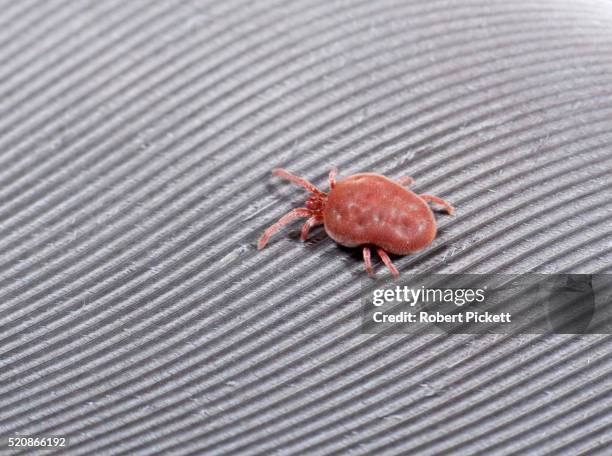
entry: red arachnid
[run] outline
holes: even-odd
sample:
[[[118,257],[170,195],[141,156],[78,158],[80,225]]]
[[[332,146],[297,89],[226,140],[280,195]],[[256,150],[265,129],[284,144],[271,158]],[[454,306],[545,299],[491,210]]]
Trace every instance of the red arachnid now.
[[[307,189],[312,195],[306,200],[306,207],[296,208],[285,215],[265,231],[257,245],[258,250],[263,249],[271,236],[281,228],[297,218],[308,217],[301,230],[301,239],[306,241],[310,228],[323,223],[326,233],[339,244],[349,247],[363,246],[363,257],[368,275],[373,276],[370,247],[374,247],[384,263],[389,269],[394,277],[398,277],[399,273],[387,254],[405,255],[419,251],[430,245],[436,235],[436,223],[433,212],[427,202],[431,202],[441,205],[449,215],[455,211],[452,205],[440,198],[427,194],[416,194],[405,187],[415,182],[411,177],[405,177],[396,181],[376,173],[361,173],[336,181],[337,170],[333,168],[329,174],[330,191],[325,193],[311,183],[283,169],[275,169],[273,173]]]

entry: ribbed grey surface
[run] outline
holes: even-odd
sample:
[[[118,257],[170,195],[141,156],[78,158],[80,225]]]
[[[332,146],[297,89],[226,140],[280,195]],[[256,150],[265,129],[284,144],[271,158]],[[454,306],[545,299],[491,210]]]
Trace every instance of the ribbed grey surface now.
[[[297,224],[275,236],[265,250],[256,253],[255,243],[264,228],[304,199],[305,193],[270,176],[272,167],[283,166],[322,185],[332,163],[345,175],[363,171],[417,178],[416,190],[443,196],[457,207],[456,218],[439,216],[440,236],[426,252],[395,260],[403,272],[603,272],[612,270],[612,3],[604,0],[493,1],[309,0],[292,1],[2,0],[0,20],[0,435],[69,435],[72,443],[62,455],[237,454],[241,455],[372,454],[612,454],[612,339],[608,336],[361,336],[359,284],[365,272],[358,253],[338,247],[318,229],[305,245],[297,240]]]

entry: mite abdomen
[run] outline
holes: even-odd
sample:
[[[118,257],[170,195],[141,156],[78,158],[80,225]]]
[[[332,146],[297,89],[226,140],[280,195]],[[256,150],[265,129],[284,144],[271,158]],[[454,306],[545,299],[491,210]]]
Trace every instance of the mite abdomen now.
[[[325,229],[336,242],[351,247],[363,244],[370,244],[380,247],[389,252],[400,255],[405,255],[422,249],[431,243],[436,233],[435,219],[429,206],[417,195],[393,181],[381,175],[365,173],[355,175],[338,182],[329,194],[327,204],[323,213]]]

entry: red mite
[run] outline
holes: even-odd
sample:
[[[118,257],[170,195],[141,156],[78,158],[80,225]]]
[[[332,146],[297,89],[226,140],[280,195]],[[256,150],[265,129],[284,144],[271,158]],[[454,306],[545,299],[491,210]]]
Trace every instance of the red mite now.
[[[405,177],[396,181],[376,173],[362,173],[353,175],[336,182],[337,170],[333,167],[329,174],[330,193],[325,193],[309,182],[283,169],[275,169],[273,173],[307,189],[312,195],[306,200],[306,207],[296,208],[285,215],[266,230],[257,245],[258,250],[263,249],[271,236],[281,228],[298,217],[308,217],[301,230],[301,239],[306,241],[310,228],[323,223],[326,233],[339,244],[349,247],[363,246],[363,256],[367,273],[373,277],[370,247],[375,247],[377,252],[394,277],[398,277],[399,273],[387,254],[405,255],[422,250],[432,242],[436,235],[436,221],[428,202],[439,204],[451,215],[454,211],[452,205],[440,198],[426,194],[417,194],[404,187],[415,182],[411,177]]]

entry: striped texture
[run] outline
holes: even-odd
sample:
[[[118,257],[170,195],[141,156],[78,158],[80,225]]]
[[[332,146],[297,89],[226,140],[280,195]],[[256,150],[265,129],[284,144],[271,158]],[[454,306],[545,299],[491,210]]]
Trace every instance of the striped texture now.
[[[445,197],[458,208],[455,218],[439,216],[440,236],[426,252],[395,260],[403,272],[611,272],[612,261],[612,3],[604,0],[489,1],[247,0],[47,0],[1,1],[0,36],[0,435],[69,435],[68,455],[231,454],[241,455],[372,454],[609,454],[612,443],[612,339],[608,336],[373,336],[360,334],[359,284],[364,272],[359,253],[337,247],[319,228],[305,245],[299,242],[297,224],[275,236],[265,250],[256,253],[255,242],[266,226],[303,201],[306,194],[271,177],[272,167],[283,166],[322,185],[332,163],[346,176],[362,170],[416,178],[416,190]]]

